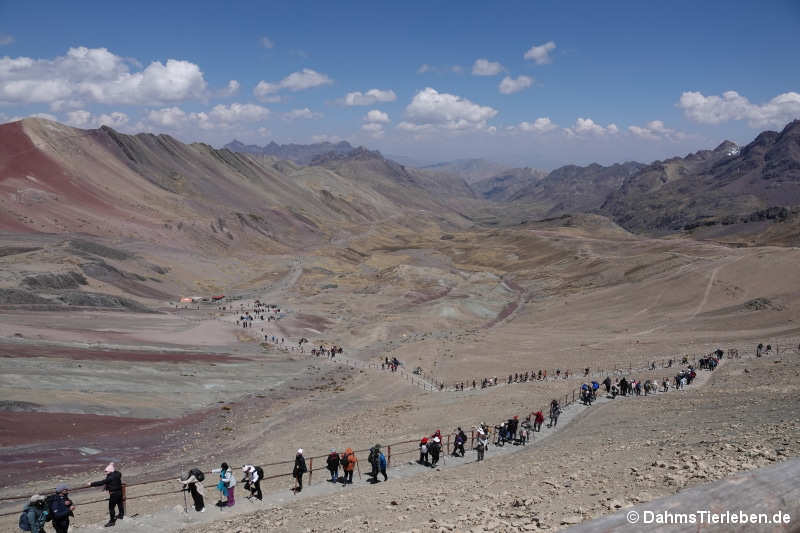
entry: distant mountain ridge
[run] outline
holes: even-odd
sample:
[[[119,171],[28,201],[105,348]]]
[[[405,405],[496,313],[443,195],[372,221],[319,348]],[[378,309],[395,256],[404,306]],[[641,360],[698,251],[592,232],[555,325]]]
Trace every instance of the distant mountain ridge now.
[[[498,175],[472,182],[470,186],[477,194],[489,200],[502,202],[508,201],[518,193],[531,185],[547,177],[548,172],[543,170],[528,167],[509,169]]]
[[[347,153],[355,149],[352,145],[346,141],[341,141],[337,143],[324,142],[304,145],[292,143],[288,144],[279,144],[273,141],[264,146],[260,146],[253,144],[247,145],[237,140],[232,141],[223,147],[234,152],[270,156],[283,160],[289,160],[301,164],[310,164],[313,158],[330,152],[339,153]]]
[[[456,175],[463,179],[468,183],[471,183],[495,176],[501,173],[508,168],[508,166],[492,161],[480,158],[472,158],[470,159],[461,159],[428,165],[419,168],[426,171]]]
[[[713,150],[702,150],[682,158],[678,157],[652,163],[626,179],[619,189],[613,192],[601,206],[600,212],[609,216],[626,229],[637,232],[667,233],[726,219],[733,220],[771,207],[800,205],[800,120],[795,120],[787,125],[781,132],[767,131],[761,133],[750,143],[742,148],[727,140]]]

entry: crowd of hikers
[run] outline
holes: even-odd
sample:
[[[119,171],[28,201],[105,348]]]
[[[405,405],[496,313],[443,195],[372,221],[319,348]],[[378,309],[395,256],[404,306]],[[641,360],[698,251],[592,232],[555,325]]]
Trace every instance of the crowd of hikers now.
[[[484,460],[490,444],[501,447],[507,444],[526,445],[533,439],[534,434],[541,431],[545,416],[542,410],[529,413],[521,422],[517,415],[491,427],[484,423],[473,426],[471,438],[459,427],[447,438],[448,448],[445,452],[442,432],[438,430],[418,442],[419,457],[416,463],[435,469],[448,453],[455,457],[466,457],[468,442],[475,454],[475,462]],[[50,522],[56,533],[68,533],[70,520],[76,507],[65,484],[59,484],[54,493],[46,497],[38,494],[32,496],[20,516],[19,525],[21,530],[42,533],[46,523]],[[636,396],[654,394],[660,389],[655,379],[640,380],[623,376],[617,380],[607,375],[602,382],[588,381],[581,386],[580,400],[587,406],[592,405],[603,387],[607,398],[613,399],[619,396]],[[88,483],[86,487],[101,487],[108,492],[109,521],[104,525],[111,527],[125,516],[124,491],[121,472],[111,463],[105,468],[106,478]],[[346,448],[342,454],[332,448],[326,459],[326,468],[330,474],[329,482],[344,486],[352,484],[354,470],[361,476],[359,462],[352,448]],[[233,468],[224,461],[219,467],[210,472],[219,476],[216,487],[220,498],[215,505],[221,508],[234,506],[237,481]],[[205,512],[204,474],[200,469],[192,468],[178,480],[184,491],[191,495],[195,512]],[[265,479],[263,467],[247,464],[241,468],[241,478],[248,500],[262,501],[261,481]],[[387,459],[380,444],[375,444],[369,451],[367,459],[370,469],[367,474],[369,484],[388,480]],[[672,387],[679,390],[692,383],[697,375],[694,365],[688,365],[672,378],[663,377],[660,390],[665,393]],[[309,472],[301,447],[296,452],[292,474],[295,484],[291,490],[297,494],[303,490],[303,476]],[[723,355],[721,349],[699,359],[699,368],[711,371],[715,369]],[[557,399],[550,402],[548,427],[555,428],[563,408]],[[336,354],[335,346],[328,351]],[[450,436],[454,439],[450,451]],[[389,364],[398,364],[395,359]]]

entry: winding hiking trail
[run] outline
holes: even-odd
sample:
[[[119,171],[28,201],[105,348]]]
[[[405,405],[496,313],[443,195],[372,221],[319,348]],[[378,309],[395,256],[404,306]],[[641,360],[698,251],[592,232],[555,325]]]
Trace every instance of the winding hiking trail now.
[[[188,510],[185,514],[180,493],[170,495],[171,506],[163,499],[143,499],[129,502],[127,518],[117,522],[116,531],[178,531],[186,527],[208,524],[235,516],[283,506],[298,500],[309,500],[346,491],[374,490],[366,480],[365,472],[369,468],[365,452],[358,458],[365,471],[353,479],[354,483],[349,486],[329,482],[326,470],[314,469],[314,484],[306,484],[302,493],[296,494],[290,490],[294,480],[288,476],[274,480],[267,480],[262,486],[264,497],[262,502],[247,499],[242,484],[237,491],[237,504],[232,508],[216,508],[214,503],[218,495],[215,488],[217,478],[210,473],[206,480],[206,513],[195,513],[189,500]],[[486,460],[513,455],[535,447],[565,427],[614,402],[635,401],[633,396],[612,398],[608,396],[599,396],[592,406],[586,406],[576,401],[563,408],[556,427],[549,427],[544,423],[541,432],[535,434],[528,445],[514,445],[496,446],[491,443],[486,453]],[[400,461],[394,456],[389,469],[389,481],[425,475],[434,469],[415,463],[417,453],[406,453]],[[465,467],[475,462],[476,454],[468,448],[465,458],[449,456],[443,446],[441,463],[434,470]],[[698,374],[690,389],[705,386],[713,372],[702,370]],[[82,530],[103,530],[102,523],[79,525]],[[654,395],[679,394],[683,392],[670,387],[668,392],[658,392]],[[141,510],[162,505],[159,510],[145,515]],[[234,471],[237,476],[241,475],[240,471]],[[176,480],[175,491],[179,487]],[[408,448],[415,448],[412,443]],[[724,364],[725,358],[719,364]]]

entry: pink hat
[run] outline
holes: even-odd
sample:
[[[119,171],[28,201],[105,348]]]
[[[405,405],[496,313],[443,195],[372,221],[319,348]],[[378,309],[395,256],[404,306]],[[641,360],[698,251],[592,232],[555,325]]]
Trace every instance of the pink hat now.
[[[105,469],[105,473],[111,473],[115,471],[115,466],[113,462],[112,462],[108,464],[108,465]]]

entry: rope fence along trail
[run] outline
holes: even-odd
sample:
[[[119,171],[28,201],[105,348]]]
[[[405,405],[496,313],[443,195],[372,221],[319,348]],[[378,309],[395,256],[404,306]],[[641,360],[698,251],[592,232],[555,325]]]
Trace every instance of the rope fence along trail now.
[[[680,365],[695,364],[701,359],[711,354],[693,353],[671,358],[663,358],[659,360],[653,360],[644,365],[633,367],[630,360],[626,366],[617,364],[612,368],[591,370],[586,368],[580,370],[570,369],[541,369],[537,372],[531,371],[500,377],[495,376],[478,378],[446,385],[444,381],[434,377],[424,378],[420,375],[407,371],[402,363],[366,361],[335,355],[331,357],[326,355],[310,356],[311,360],[319,360],[331,363],[341,363],[355,369],[371,369],[396,374],[410,383],[426,391],[439,392],[454,392],[528,383],[533,384],[540,382],[560,382],[566,380],[582,381],[608,377],[621,377],[640,372],[666,370]],[[728,358],[740,357],[738,349],[729,349],[726,353]]]
[[[124,484],[124,501],[172,495],[179,495],[184,493],[183,489],[167,490],[158,489],[155,485],[178,482],[176,475],[165,478],[143,480]],[[387,451],[387,467],[392,468],[392,458],[419,453],[419,440],[405,440],[385,444]],[[264,471],[264,480],[294,477],[291,469],[294,464],[294,459],[284,461],[258,463]],[[20,495],[0,497],[0,506],[8,508],[13,505],[19,508],[12,511],[2,510],[0,517],[17,516],[21,511],[20,506],[30,498],[30,494],[18,494]],[[311,485],[313,473],[327,470],[326,466],[314,467],[314,462],[324,466],[327,455],[308,456],[308,485]],[[556,399],[563,410],[580,400],[580,389],[576,389]],[[442,434],[442,449],[445,457],[451,453],[451,446],[455,441],[456,432]],[[109,502],[107,498],[76,502],[78,510],[86,506]],[[473,425],[468,436],[470,447],[472,447],[478,435]],[[369,448],[353,450],[356,457],[369,452]],[[71,493],[87,492],[91,487],[76,487]],[[36,492],[45,495],[54,493],[53,487]],[[546,417],[549,412],[550,404],[539,409]],[[493,435],[497,437],[493,426],[488,426],[489,438]],[[202,485],[206,488],[216,488],[216,482]],[[735,358],[742,359],[737,350],[731,350]],[[533,415],[538,410],[534,408],[526,417]],[[212,478],[210,470],[206,472],[208,478]],[[360,361],[364,366],[369,364]],[[469,426],[465,423],[461,426]]]

